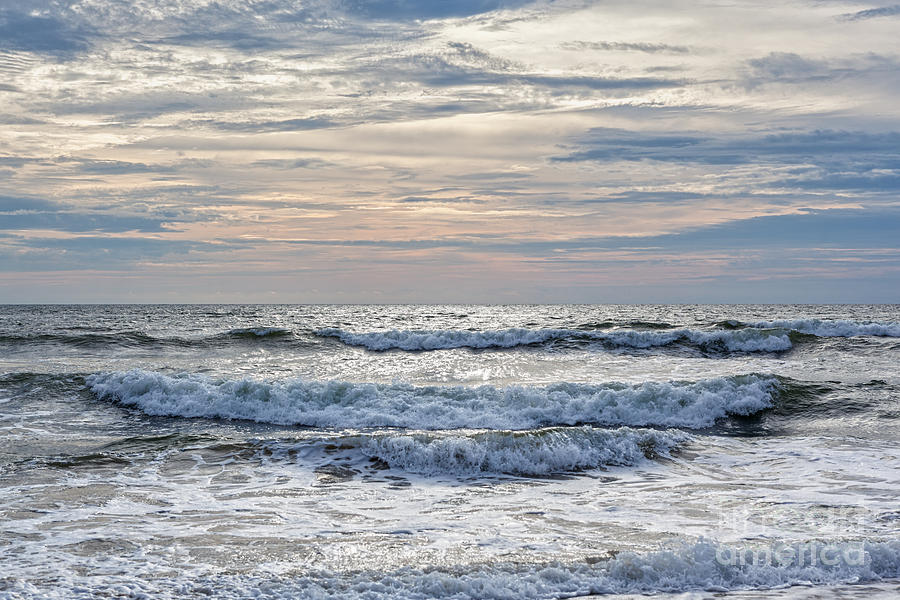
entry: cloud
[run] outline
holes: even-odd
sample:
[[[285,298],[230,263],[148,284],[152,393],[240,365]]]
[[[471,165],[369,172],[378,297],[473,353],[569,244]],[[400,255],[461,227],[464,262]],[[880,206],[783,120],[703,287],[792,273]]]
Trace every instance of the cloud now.
[[[206,48],[223,46],[246,52],[268,50],[283,50],[287,45],[282,36],[278,36],[266,31],[255,33],[243,27],[235,30],[205,31],[196,31],[163,37],[152,41],[156,44],[192,46],[197,46]]]
[[[811,58],[792,52],[772,52],[765,56],[746,60],[746,69],[740,80],[741,85],[748,89],[752,89],[765,85],[778,84],[801,85],[808,86],[813,83],[832,88],[852,79],[858,85],[872,86],[896,79],[896,74],[900,68],[900,64],[895,56],[879,54],[871,52],[853,56],[829,59]]]
[[[576,74],[544,74],[531,71],[524,65],[494,56],[467,43],[449,42],[443,50],[379,59],[373,66],[382,78],[401,80],[412,78],[424,85],[446,87],[479,86],[533,86],[551,89],[580,88],[595,90],[624,90],[666,88],[684,85],[684,81],[661,78],[643,77],[616,77]]]
[[[0,195],[0,213],[6,213],[20,211],[55,210],[59,208],[59,204],[46,199],[40,198],[16,196],[6,196]]]
[[[62,157],[53,161],[60,166],[69,166],[73,167],[82,173],[89,174],[117,175],[139,173],[172,173],[176,170],[174,166],[154,165],[148,164],[114,160],[90,160]]]
[[[639,191],[629,190],[631,191],[613,193],[604,197],[594,197],[578,201],[582,204],[632,203],[639,204],[650,204],[663,203],[667,204],[684,203],[691,203],[699,200],[715,198],[722,198],[723,194],[704,194],[696,192],[674,191]]]
[[[836,190],[862,192],[880,192],[895,193],[900,191],[900,170],[887,171],[872,169],[864,169],[857,172],[842,172],[830,173],[824,170],[813,170],[804,178],[788,178],[776,183],[786,186],[811,190]]]
[[[592,42],[584,41],[573,41],[560,44],[561,49],[576,51],[592,50],[605,51],[656,53],[681,54],[687,54],[691,52],[691,48],[687,46],[648,42],[621,42],[599,41]]]
[[[897,248],[896,232],[900,226],[900,208],[875,207],[868,209],[803,209],[796,213],[736,219],[719,224],[690,228],[674,233],[644,236],[609,235],[603,236],[573,236],[557,239],[526,239],[500,233],[468,234],[427,238],[399,239],[340,239],[336,238],[314,239],[277,240],[270,243],[313,247],[376,248],[388,250],[424,250],[447,249],[462,251],[500,253],[525,257],[562,258],[557,252],[600,251],[625,251],[648,256],[697,251],[720,253],[726,255],[752,250],[767,250],[806,249],[812,253],[821,248]]]
[[[163,232],[178,229],[179,224],[213,220],[220,217],[215,211],[199,210],[190,206],[179,207],[168,205],[149,204],[132,199],[130,205],[124,205],[120,202],[111,206],[82,206],[77,202],[62,202],[34,196],[18,196],[0,195],[0,230],[11,231],[46,230],[70,233],[97,232],[115,233],[136,232]]]
[[[471,196],[442,197],[420,196],[407,196],[399,200],[399,202],[409,204],[453,204],[457,203],[472,204],[484,204],[487,202]]]
[[[18,76],[24,73],[37,62],[36,58],[32,55],[28,53],[18,52],[7,52],[2,49],[2,43],[0,43],[0,73],[10,77]]]
[[[626,238],[616,240],[616,247],[657,248],[670,251],[689,250],[739,250],[809,248],[896,248],[898,244],[896,232],[900,230],[900,208],[872,208],[868,209],[836,209],[824,210],[808,209],[796,214],[756,217],[665,235]]]
[[[785,52],[773,52],[763,57],[751,59],[747,61],[750,71],[747,79],[755,83],[776,80],[783,81],[787,79],[792,80],[803,80],[828,78],[834,74],[825,61],[805,58],[795,53]]]
[[[527,75],[517,78],[522,82],[532,85],[554,88],[581,87],[593,90],[614,90],[618,89],[627,90],[660,89],[684,86],[687,82],[683,80],[647,77],[616,77],[582,76],[573,75],[569,76]]]
[[[4,48],[54,54],[81,52],[101,42],[127,40],[153,45],[232,49],[241,52],[279,51],[291,48],[324,48],[336,40],[312,39],[320,33],[357,40],[378,35],[366,22],[380,14],[419,14],[425,17],[464,12],[466,3],[446,3],[372,2],[347,3],[342,0],[317,0],[301,5],[292,0],[268,0],[250,3],[238,0],[224,0],[205,2],[106,0],[98,2],[55,2],[51,0],[35,0],[29,3],[30,13],[4,11],[0,27],[0,39],[5,38]]]
[[[303,169],[319,169],[336,166],[336,164],[319,158],[298,158],[294,159],[263,159],[252,162],[249,166],[261,168],[268,168],[284,170]]]
[[[256,132],[299,131],[317,129],[326,129],[339,125],[336,121],[327,118],[317,117],[304,117],[301,118],[278,120],[247,121],[195,120],[188,121],[185,125],[190,126],[208,126],[227,131]]]
[[[858,21],[876,18],[896,16],[900,15],[900,5],[892,5],[890,6],[864,10],[851,13],[846,13],[839,16],[840,20],[851,21]]]
[[[86,50],[89,46],[88,39],[97,34],[83,25],[74,25],[70,22],[57,16],[48,16],[17,12],[0,8],[0,49],[4,50],[42,53],[62,57]]]
[[[531,178],[532,174],[515,171],[486,171],[484,172],[475,172],[458,175],[456,179],[463,180],[486,181],[507,180],[519,180]]]
[[[664,161],[703,160],[706,155],[694,153],[693,148],[714,143],[713,139],[699,135],[667,134],[661,135],[609,128],[594,128],[584,136],[585,141],[581,143],[582,149],[563,156],[552,157],[553,162],[599,161],[603,162],[628,160],[660,160]]]
[[[346,4],[348,13],[359,14],[372,19],[381,20],[424,20],[454,17],[466,17],[494,11],[503,8],[512,8],[526,3],[525,1],[477,0],[348,0]]]
[[[784,165],[812,163],[837,168],[859,164],[877,168],[900,169],[900,132],[871,133],[859,131],[822,130],[760,134],[729,135],[695,132],[658,134],[607,128],[598,128],[590,131],[580,150],[551,159],[558,162],[597,161],[601,162],[646,160],[717,165],[726,164],[771,163]]]
[[[41,212],[1,213],[4,229],[12,231],[31,230],[47,230],[71,232],[89,232],[93,231],[118,232],[138,231],[145,232],[160,232],[166,230],[165,224],[162,220],[146,217],[104,214],[96,212],[90,213],[68,212]]]
[[[658,134],[614,129],[594,129],[580,148],[566,155],[550,157],[551,163],[586,162],[604,163],[653,162],[700,166],[722,169],[740,170],[741,175],[730,178],[730,184],[741,189],[795,194],[816,191],[843,191],[861,193],[895,193],[900,191],[900,132],[890,131],[880,133],[829,130],[733,135],[694,132]]]
[[[196,260],[208,260],[211,255],[219,255],[240,249],[243,245],[238,241],[227,243],[218,243],[134,237],[86,236],[62,238],[27,238],[19,236],[8,236],[0,239],[0,272],[57,271],[77,271],[86,269],[101,270],[132,268],[143,262],[165,260],[186,265]]]
[[[93,231],[116,232],[140,231],[147,232],[160,232],[166,230],[167,219],[144,215],[131,215],[104,211],[80,209],[43,199],[33,198],[0,197],[0,229],[8,231],[41,230],[49,230],[61,232],[88,232]]]

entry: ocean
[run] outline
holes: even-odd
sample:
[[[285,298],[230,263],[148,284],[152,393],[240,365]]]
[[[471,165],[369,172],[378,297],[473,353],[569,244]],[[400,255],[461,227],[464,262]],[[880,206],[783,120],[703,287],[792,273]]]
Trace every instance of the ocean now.
[[[634,594],[665,598],[894,598],[900,591],[900,306],[718,305],[407,305],[54,305],[0,306],[0,598],[364,598],[541,599]]]

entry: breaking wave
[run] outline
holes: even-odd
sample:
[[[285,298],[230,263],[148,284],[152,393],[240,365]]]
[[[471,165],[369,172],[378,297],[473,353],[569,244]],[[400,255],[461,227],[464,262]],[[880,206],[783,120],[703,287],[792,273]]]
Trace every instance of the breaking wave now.
[[[820,337],[846,337],[867,336],[900,337],[900,323],[861,322],[842,320],[797,319],[753,322],[723,321],[708,329],[679,328],[667,323],[635,321],[619,324],[608,322],[585,324],[576,328],[513,328],[477,331],[448,329],[375,331],[358,333],[338,328],[317,329],[314,336],[337,339],[345,344],[375,351],[399,350],[418,351],[465,348],[476,349],[499,349],[550,344],[556,342],[614,349],[645,350],[668,347],[692,348],[707,353],[773,353],[789,351],[797,343]],[[84,347],[202,347],[235,343],[276,342],[286,340],[299,344],[310,332],[306,330],[295,332],[287,328],[271,326],[248,326],[200,337],[155,337],[141,331],[64,331],[30,334],[8,333],[0,334],[0,343],[14,346],[44,344]]]
[[[672,449],[691,438],[679,431],[636,430],[625,427],[611,430],[588,427],[563,428],[557,427],[527,432],[496,431],[475,433],[467,435],[425,433],[397,435],[376,435],[360,440],[360,450],[367,456],[380,460],[392,468],[428,475],[444,474],[471,475],[494,473],[535,476],[592,469],[602,466],[627,466],[660,456],[667,456]]]
[[[140,370],[109,372],[87,376],[86,384],[96,396],[137,408],[149,415],[241,419],[270,423],[342,429],[350,428],[393,427],[430,430],[467,428],[515,430],[560,425],[584,424],[704,428],[729,415],[749,415],[771,407],[782,388],[781,380],[773,376],[746,375],[687,382],[624,384],[559,383],[546,386],[416,386],[402,383],[380,384],[372,383],[286,381],[269,382],[250,379],[220,380],[197,374],[168,375]]]
[[[381,470],[385,468],[428,476],[469,476],[496,475],[539,476],[579,472],[607,466],[631,466],[655,459],[669,457],[672,450],[694,438],[681,430],[636,429],[625,427],[609,429],[578,426],[545,428],[528,431],[455,430],[451,431],[386,431],[366,433],[318,433],[289,439],[238,440],[206,435],[185,434],[134,437],[118,440],[85,454],[63,454],[28,458],[13,465],[23,470],[44,467],[66,470],[129,465],[152,454],[158,458],[167,454],[188,452],[192,456],[203,455],[230,462],[296,463],[315,468],[315,472],[350,479],[365,469]]]
[[[702,540],[645,553],[613,552],[578,563],[513,564],[507,563],[421,569],[409,567],[388,571],[363,570],[346,572],[314,571],[301,575],[192,574],[173,577],[171,569],[165,576],[145,577],[126,576],[112,569],[86,576],[77,570],[62,573],[50,583],[8,578],[7,589],[15,597],[65,598],[115,595],[167,599],[209,595],[213,589],[216,597],[228,599],[253,597],[280,598],[416,599],[439,598],[458,600],[537,600],[611,594],[643,594],[782,589],[791,586],[827,586],[879,582],[900,577],[900,541],[864,541],[806,542],[797,548],[827,549],[827,561],[796,559],[787,562],[746,560],[733,565],[728,557],[734,548],[712,541]],[[855,595],[872,591],[860,588]]]
[[[796,320],[786,320],[764,321],[748,324],[749,327],[758,328],[780,328],[820,337],[844,337],[865,336],[900,337],[900,323],[856,322],[858,321],[842,320],[798,319]]]
[[[422,330],[355,333],[335,328],[328,328],[315,331],[317,336],[337,338],[345,344],[364,347],[376,351],[395,349],[415,351],[462,348],[482,349],[487,348],[507,348],[540,344],[556,341],[595,342],[612,347],[644,349],[680,344],[697,347],[705,351],[732,352],[779,352],[791,349],[793,345],[786,330],[761,330],[748,328],[737,330],[628,330],[590,331],[574,329],[531,329],[515,328],[499,330],[474,331],[456,330]]]
[[[736,590],[781,588],[794,585],[857,583],[861,581],[877,581],[900,576],[900,542],[808,542],[816,551],[828,548],[830,564],[799,559],[784,563],[760,561],[730,564],[729,553],[736,549],[710,541],[703,540],[650,553],[621,552],[593,564],[499,565],[482,567],[455,573],[439,569],[429,570],[406,569],[380,574],[369,572],[339,576],[331,574],[312,575],[283,583],[295,591],[302,590],[312,598],[340,597],[359,598],[407,598],[500,599],[517,598],[530,599],[584,596],[592,594],[613,594],[706,591],[722,592]]]

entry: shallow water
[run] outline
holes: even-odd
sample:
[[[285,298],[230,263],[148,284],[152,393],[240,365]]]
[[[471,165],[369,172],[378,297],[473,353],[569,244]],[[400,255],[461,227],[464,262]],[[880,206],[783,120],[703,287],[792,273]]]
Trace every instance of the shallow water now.
[[[116,596],[557,598],[591,594],[649,594],[667,598],[892,597],[900,585],[900,455],[897,424],[900,413],[900,306],[187,306],[6,306],[0,315],[0,598]]]

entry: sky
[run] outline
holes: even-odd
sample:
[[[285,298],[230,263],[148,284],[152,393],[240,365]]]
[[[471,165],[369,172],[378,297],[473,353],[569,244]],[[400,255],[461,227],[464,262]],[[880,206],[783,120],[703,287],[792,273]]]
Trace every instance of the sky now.
[[[282,302],[289,303],[748,302],[900,302],[900,4],[845,1],[707,1],[269,0],[0,0],[0,302]]]

